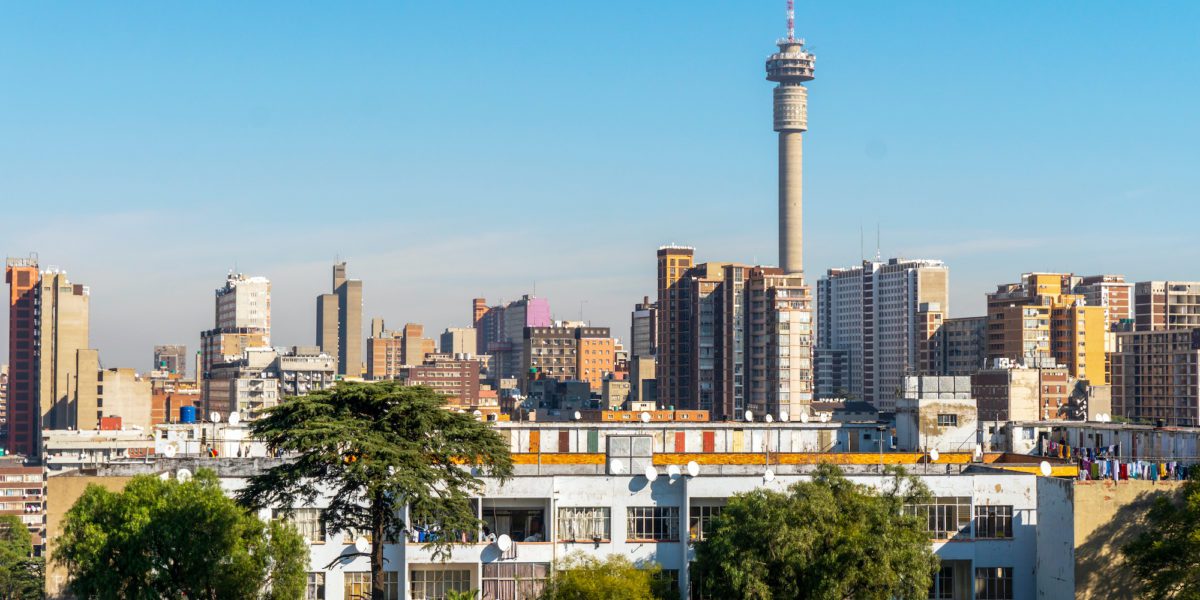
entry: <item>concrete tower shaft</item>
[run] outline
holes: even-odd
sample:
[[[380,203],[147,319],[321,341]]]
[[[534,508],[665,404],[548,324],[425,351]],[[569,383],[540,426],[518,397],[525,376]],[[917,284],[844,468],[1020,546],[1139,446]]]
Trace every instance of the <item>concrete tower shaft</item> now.
[[[767,79],[778,83],[774,90],[774,130],[779,132],[779,263],[785,273],[799,273],[803,272],[802,187],[802,133],[807,130],[807,91],[803,83],[814,79],[815,57],[804,48],[804,41],[790,36],[778,42],[779,51],[771,55],[766,62]]]

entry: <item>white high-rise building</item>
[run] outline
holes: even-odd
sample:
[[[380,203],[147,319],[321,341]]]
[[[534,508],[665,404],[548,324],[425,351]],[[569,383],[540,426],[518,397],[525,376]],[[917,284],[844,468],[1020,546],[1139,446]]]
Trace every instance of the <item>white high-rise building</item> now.
[[[265,345],[269,345],[270,329],[270,282],[267,278],[259,276],[250,277],[240,274],[229,274],[224,287],[215,290],[215,324],[218,329],[229,331],[240,329],[255,329],[265,332]]]

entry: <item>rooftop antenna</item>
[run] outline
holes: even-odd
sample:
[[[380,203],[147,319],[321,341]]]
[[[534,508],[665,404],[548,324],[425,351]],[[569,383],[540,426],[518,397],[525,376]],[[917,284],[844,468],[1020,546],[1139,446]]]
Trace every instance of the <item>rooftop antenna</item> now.
[[[865,261],[865,237],[864,228],[862,223],[860,220],[860,263]]]
[[[794,0],[787,0],[787,38],[789,42],[794,41]]]
[[[876,254],[875,258],[876,262],[881,261],[881,246],[880,242],[881,236],[881,229],[879,224],[877,221],[877,227]]]

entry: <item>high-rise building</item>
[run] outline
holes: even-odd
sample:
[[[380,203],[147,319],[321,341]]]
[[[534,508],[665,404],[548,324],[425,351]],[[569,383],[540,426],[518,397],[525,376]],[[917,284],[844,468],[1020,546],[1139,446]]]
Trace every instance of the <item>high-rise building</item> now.
[[[367,355],[367,378],[372,380],[385,379],[393,379],[399,375],[403,367],[422,365],[427,356],[436,352],[436,346],[433,340],[423,336],[423,325],[407,322],[400,332],[384,331],[382,337],[369,339]]]
[[[1114,415],[1149,424],[1156,424],[1161,420],[1162,424],[1173,427],[1200,427],[1200,380],[1196,377],[1200,366],[1200,328],[1162,328],[1154,330],[1119,333],[1118,351],[1112,358],[1112,410]]]
[[[398,371],[397,378],[407,385],[417,385],[429,387],[446,396],[450,406],[465,408],[478,406],[480,397],[480,366],[477,360],[469,359],[457,359],[445,354],[429,354],[421,363],[405,366]]]
[[[658,331],[657,336],[657,387],[660,404],[683,408],[696,405],[699,401],[693,400],[694,391],[691,385],[691,343],[689,281],[684,278],[694,265],[694,248],[678,246],[664,246],[657,250]]]
[[[323,352],[338,358],[338,374],[351,377],[360,377],[363,371],[362,296],[362,280],[347,278],[345,262],[339,262],[332,267],[332,293],[319,295],[317,299],[316,330],[316,343]]]
[[[1134,289],[1135,321],[1137,331],[1157,331],[1171,329],[1200,327],[1200,282],[1166,281],[1137,282]]]
[[[657,332],[657,307],[655,303],[650,301],[649,297],[644,297],[643,301],[636,305],[631,315],[631,344],[629,350],[630,357],[647,356],[654,356],[656,352]]]
[[[448,328],[440,335],[440,352],[444,354],[455,355],[474,355],[477,351],[476,329],[472,328]]]
[[[1103,308],[1107,325],[1106,329],[1113,332],[1128,329],[1134,318],[1134,283],[1126,282],[1122,275],[1095,275],[1080,277],[1073,287],[1075,293],[1083,296],[1088,306],[1099,306]]]
[[[552,379],[560,381],[584,381],[595,392],[601,392],[604,377],[614,371],[614,341],[610,336],[609,328],[571,324],[567,326],[527,327],[523,333],[521,376],[522,387],[528,391],[529,382],[536,379]]]
[[[744,369],[749,393],[745,407],[757,414],[780,414],[785,411],[791,415],[799,415],[807,411],[813,400],[813,352],[812,303],[809,289],[801,275],[785,273],[781,268],[756,267],[747,271],[744,301],[746,318],[744,330],[746,365]],[[736,413],[742,408],[725,404],[723,414]],[[726,308],[722,315],[730,315]]]
[[[845,368],[847,373],[819,373],[817,379],[819,384],[827,386],[846,384],[835,389],[828,387],[816,389],[818,397],[838,397],[842,395],[872,403],[880,412],[891,412],[901,394],[904,376],[934,373],[934,338],[949,312],[948,268],[942,261],[892,258],[887,261],[865,261],[858,267],[829,270],[817,283],[818,349],[822,368]]]
[[[478,298],[473,301],[473,311],[477,340],[477,349],[492,356],[494,376],[501,379],[517,378],[522,375],[522,352],[525,327],[550,327],[552,323],[549,304],[545,298],[524,295],[521,299],[504,304],[487,307],[484,299]]]
[[[204,379],[215,364],[236,360],[247,348],[270,347],[270,283],[267,278],[259,276],[250,277],[242,274],[229,274],[224,286],[215,290],[215,328],[201,332],[200,371],[197,378]]]
[[[40,441],[40,408],[38,404],[38,374],[37,357],[38,333],[38,288],[40,277],[37,258],[8,258],[6,262],[6,281],[9,286],[9,381],[6,409],[7,452],[31,456],[37,453]]]
[[[163,372],[177,379],[186,379],[187,362],[189,358],[186,347],[182,345],[156,345],[154,349],[154,361],[152,371]]]
[[[987,356],[987,316],[951,318],[945,319],[934,337],[932,370],[935,374],[943,376],[969,376],[985,368]]]
[[[8,368],[8,364],[0,364],[0,430],[3,430],[6,425],[7,417]]]
[[[1042,367],[1065,366],[1072,377],[1086,380],[1092,385],[1108,384],[1108,370],[1105,350],[1107,323],[1103,306],[1088,306],[1084,295],[1073,293],[1076,276],[1060,273],[1026,273],[1020,283],[999,285],[995,293],[988,293],[988,361],[1003,358],[1028,367]]]
[[[787,37],[777,41],[778,52],[771,54],[766,62],[766,79],[779,84],[774,89],[774,130],[778,132],[779,254],[780,267],[787,274],[803,272],[802,229],[802,137],[807,128],[807,90],[803,84],[814,78],[815,57],[805,49],[804,41],[794,37],[793,20],[789,9]]]
[[[78,428],[77,414],[72,402],[74,393],[81,387],[80,376],[87,372],[79,370],[77,352],[88,349],[90,290],[85,286],[71,283],[64,272],[42,272],[38,295],[38,343],[36,350],[38,369],[38,396],[41,414],[41,429],[57,429]]]

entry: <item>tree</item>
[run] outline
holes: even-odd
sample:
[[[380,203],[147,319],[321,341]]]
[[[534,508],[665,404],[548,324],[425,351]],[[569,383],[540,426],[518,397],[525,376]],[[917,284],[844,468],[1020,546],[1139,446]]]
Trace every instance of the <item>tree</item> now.
[[[239,500],[250,507],[274,507],[284,510],[314,503],[321,495],[330,498],[324,519],[334,530],[370,532],[373,600],[384,599],[383,545],[386,539],[398,539],[408,528],[402,510],[407,506],[412,517],[439,528],[443,532],[478,532],[481,526],[471,500],[482,488],[481,474],[506,479],[512,475],[512,460],[505,440],[489,426],[470,415],[446,409],[444,397],[427,387],[411,387],[388,381],[369,383],[343,382],[329,389],[283,401],[251,424],[252,435],[289,457],[284,463],[254,477],[239,494]],[[440,535],[428,542],[436,557],[446,557],[456,535]]]
[[[567,556],[557,566],[555,573],[546,586],[539,600],[589,600],[601,598],[609,600],[652,600],[670,597],[666,582],[660,579],[661,568],[656,564],[641,569],[624,556],[615,554],[603,559],[577,552]]]
[[[303,595],[308,561],[307,544],[291,525],[278,522],[267,524],[241,507],[223,493],[215,472],[202,468],[191,481],[184,482],[147,475],[134,477],[120,493],[90,484],[64,517],[63,532],[53,559],[67,566],[70,572],[69,588],[76,596],[100,600],[119,599],[292,599]]]
[[[0,600],[20,600],[39,599],[44,596],[43,575],[44,571],[42,559],[33,557],[33,548],[30,533],[19,517],[12,515],[0,516]]]
[[[1147,529],[1120,550],[1145,587],[1140,594],[1151,600],[1200,600],[1200,481],[1190,479],[1182,487],[1179,496],[1159,495],[1146,515]]]
[[[706,539],[697,545],[696,580],[712,597],[756,599],[789,598],[827,600],[851,598],[871,600],[926,598],[939,562],[931,549],[924,522],[905,508],[928,498],[928,492],[919,481],[898,469],[891,470],[891,482],[881,491],[848,481],[836,466],[820,464],[811,480],[794,484],[784,493],[761,489],[733,496],[706,529]]]

